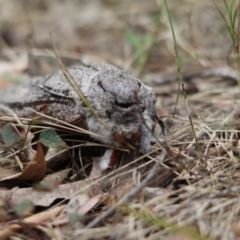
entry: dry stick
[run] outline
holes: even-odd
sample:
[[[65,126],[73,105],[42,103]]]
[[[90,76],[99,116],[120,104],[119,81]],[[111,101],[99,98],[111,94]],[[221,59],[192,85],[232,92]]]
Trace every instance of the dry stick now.
[[[106,218],[115,212],[116,208],[117,208],[128,201],[129,200],[140,192],[143,188],[147,186],[147,184],[155,178],[158,174],[159,166],[161,161],[162,162],[163,161],[166,155],[166,151],[164,148],[163,150],[157,161],[152,169],[147,176],[139,185],[134,188],[117,202],[114,206],[110,208],[106,211],[96,218],[85,227],[85,229],[93,228],[94,227],[101,222]]]
[[[9,108],[1,104],[0,105],[0,114],[1,112],[1,111],[8,115],[9,116],[13,117],[16,122],[20,125],[22,125],[22,124],[17,115]]]
[[[65,78],[69,84],[75,92],[83,102],[84,104],[98,121],[107,129],[109,129],[109,127],[98,115],[94,110],[91,105],[88,101],[83,94],[81,89],[76,82],[74,78],[67,70],[63,64],[59,55],[54,41],[51,32],[50,34],[51,38],[55,53],[56,59],[58,63]]]

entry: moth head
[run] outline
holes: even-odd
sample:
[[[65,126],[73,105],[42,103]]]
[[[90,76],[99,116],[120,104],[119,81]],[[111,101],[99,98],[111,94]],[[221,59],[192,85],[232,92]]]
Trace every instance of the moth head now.
[[[112,66],[112,67],[103,69],[95,74],[91,81],[91,87],[88,91],[87,97],[95,112],[109,127],[109,129],[107,129],[97,123],[91,124],[90,130],[97,132],[106,137],[100,140],[109,144],[113,143],[119,146],[125,146],[129,145],[141,147],[140,145],[149,141],[148,145],[150,146],[151,132],[152,125],[153,123],[152,116],[155,109],[156,97],[152,90],[141,83],[139,79],[127,72]]]

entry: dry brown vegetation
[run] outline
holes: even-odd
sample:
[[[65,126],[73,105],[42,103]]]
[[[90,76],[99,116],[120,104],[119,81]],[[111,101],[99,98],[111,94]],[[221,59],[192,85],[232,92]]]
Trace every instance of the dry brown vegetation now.
[[[87,151],[98,153],[102,146],[89,139],[77,138],[79,130],[67,125],[65,129],[59,126],[54,125],[62,139],[67,143],[71,157],[65,154],[66,146],[59,146],[53,154],[62,153],[48,166],[41,162],[44,149],[39,150],[32,159],[38,163],[38,167],[28,166],[28,172],[14,177],[12,173],[17,173],[28,164],[19,154],[15,158],[14,151],[22,151],[21,147],[0,149],[1,170],[0,175],[2,179],[10,176],[11,180],[0,182],[0,220],[0,239],[9,235],[13,239],[161,239],[171,240],[214,239],[228,240],[240,239],[240,187],[239,156],[240,152],[239,97],[240,90],[235,69],[238,65],[231,38],[219,10],[227,17],[226,9],[223,1],[196,0],[169,0],[168,5],[172,18],[181,60],[186,98],[178,81],[177,66],[175,62],[174,44],[164,1],[150,0],[102,0],[46,1],[36,0],[8,1],[0,0],[0,88],[29,76],[40,75],[52,72],[60,68],[47,49],[53,52],[50,31],[63,62],[67,66],[77,63],[81,59],[110,62],[139,76],[141,80],[151,86],[158,96],[157,109],[168,130],[168,135],[164,144],[156,143],[148,154],[138,158],[126,157],[117,168],[101,175],[96,167],[97,157],[93,162]],[[35,191],[28,184],[32,181],[39,181],[39,177],[29,177],[29,172],[39,171],[48,167],[47,179],[53,176],[56,181],[34,186]],[[0,117],[0,128],[8,121],[16,124],[16,119]],[[19,180],[27,180],[28,185],[21,185],[19,189],[13,188],[19,185]],[[42,127],[31,127],[32,133],[39,131]],[[20,203],[25,199],[30,199],[24,206]],[[31,135],[25,142],[31,144]],[[25,135],[30,129],[22,128]],[[235,1],[234,10],[238,7],[238,1]]]

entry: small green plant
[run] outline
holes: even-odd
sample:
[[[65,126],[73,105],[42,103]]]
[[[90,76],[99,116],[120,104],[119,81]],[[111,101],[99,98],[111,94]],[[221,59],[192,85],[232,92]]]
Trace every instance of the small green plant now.
[[[48,147],[56,148],[59,147],[66,147],[66,145],[54,129],[48,128],[43,130],[40,135],[40,139],[41,143]]]
[[[135,51],[136,58],[135,62],[136,68],[138,71],[141,67],[142,69],[143,64],[145,64],[145,59],[144,54],[146,47],[150,46],[153,42],[153,38],[152,34],[148,34],[142,37],[133,31],[128,31],[126,35],[126,38],[128,42],[132,45]]]
[[[223,0],[225,8],[226,8],[226,16],[216,3],[214,0],[214,3],[218,10],[220,14],[221,18],[227,29],[232,41],[232,45],[231,52],[235,58],[235,65],[236,73],[238,80],[238,86],[240,91],[240,76],[239,72],[240,58],[240,46],[239,42],[240,38],[239,33],[240,28],[239,21],[239,10],[240,4],[239,0],[230,0],[232,1]]]
[[[189,109],[189,108],[186,91],[185,89],[183,76],[182,71],[182,64],[179,52],[178,47],[177,41],[173,25],[173,23],[170,11],[168,5],[167,0],[164,0],[164,4],[166,9],[169,22],[171,31],[172,33],[174,48],[175,57],[175,61],[177,66],[178,72],[179,81],[178,94],[176,101],[175,109],[174,112],[173,116],[175,115],[176,107],[178,102],[180,89],[182,89],[182,93],[184,98],[188,114],[189,121],[191,126],[192,130],[196,143],[197,148],[198,150],[199,158],[201,159],[200,147],[199,146],[198,138],[197,138],[193,122]]]
[[[182,226],[179,226],[166,220],[167,219],[161,218],[159,217],[147,210],[140,209],[136,209],[132,207],[125,206],[120,209],[124,212],[127,213],[134,215],[137,219],[141,219],[141,220],[154,226],[160,229],[168,229],[168,231],[175,234],[179,234],[181,236],[186,236],[188,240],[189,239],[196,240],[211,240],[211,238],[205,236],[201,236],[201,234],[197,232],[197,230]]]
[[[146,65],[154,46],[156,42],[162,26],[161,20],[162,12],[160,7],[159,9],[153,20],[154,20],[155,27],[154,31],[143,36],[141,36],[135,32],[131,30],[126,33],[126,39],[129,43],[134,48],[135,54],[134,64],[137,71],[137,76],[140,77],[143,73]]]
[[[238,16],[239,6],[236,8],[235,8],[237,0],[232,0],[231,2],[224,0],[223,0],[225,7],[227,11],[227,16],[225,16],[223,12],[218,6],[214,1],[214,3],[216,6],[221,16],[222,20],[225,24],[226,26],[232,41],[234,49],[237,55],[238,62],[240,63],[239,44],[239,34],[237,30],[238,26],[237,25]]]

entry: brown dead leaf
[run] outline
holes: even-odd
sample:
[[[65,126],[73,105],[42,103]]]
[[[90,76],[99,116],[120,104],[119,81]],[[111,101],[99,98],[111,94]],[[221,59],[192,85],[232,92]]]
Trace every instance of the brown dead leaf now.
[[[42,144],[39,141],[37,145],[37,149],[36,153],[34,157],[28,164],[23,171],[15,180],[24,181],[31,181],[35,182],[42,181],[44,178],[46,174],[46,167],[45,156]]]
[[[61,184],[66,178],[71,170],[71,168],[66,168],[68,169],[64,169],[60,171],[52,173],[53,174],[48,174],[41,183],[44,184],[50,182],[58,182],[56,183]]]
[[[50,209],[41,213],[36,214],[32,216],[26,218],[21,221],[26,224],[39,225],[43,223],[47,223],[45,222],[55,218],[62,210],[65,206],[63,205],[64,206],[59,206],[52,209]],[[12,235],[13,233],[18,231],[21,230],[22,226],[17,224],[11,224],[13,225],[9,225],[5,228],[2,228],[0,231],[0,239],[5,239]]]
[[[48,174],[44,179],[44,180],[38,183],[32,185],[33,189],[37,191],[44,192],[50,192],[57,188],[59,185],[60,184],[64,181],[68,174],[71,170],[72,169],[66,169],[50,174]]]
[[[39,142],[38,141],[37,148],[34,158],[33,156],[33,158],[24,169],[21,173],[16,174],[9,177],[3,178],[0,182],[14,180],[21,181],[34,182],[38,182],[43,180],[46,174],[46,167],[45,156],[43,148],[41,143]]]
[[[59,216],[53,223],[53,224],[58,225],[62,225],[68,223],[69,223],[69,217],[73,214],[79,214],[77,215],[82,216],[84,215],[88,212],[93,209],[93,207],[100,203],[109,196],[106,194],[100,194],[91,198],[89,198],[89,196],[85,194],[80,194],[72,198],[68,204]]]
[[[96,183],[92,185],[90,184],[94,181],[90,179],[88,179],[80,181],[66,184],[59,185],[57,188],[50,192],[42,192],[36,191],[32,188],[24,188],[18,189],[12,193],[11,197],[10,201],[11,199],[12,204],[16,204],[20,201],[27,198],[26,197],[34,203],[34,205],[43,206],[49,206],[54,200],[59,199],[68,199],[76,193],[85,193],[91,197],[98,195],[103,193],[99,186]],[[9,190],[0,190],[0,196],[3,196],[9,192]]]

